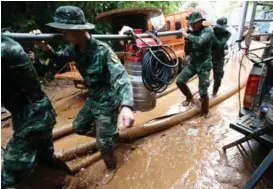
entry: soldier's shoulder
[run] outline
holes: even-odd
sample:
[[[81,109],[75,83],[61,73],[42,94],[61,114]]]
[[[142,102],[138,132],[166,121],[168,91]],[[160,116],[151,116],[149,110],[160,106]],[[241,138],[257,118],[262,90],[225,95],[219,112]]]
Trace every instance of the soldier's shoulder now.
[[[71,55],[74,55],[75,54],[77,50],[76,51],[77,47],[75,45],[71,44],[66,44],[68,45],[63,45],[58,48],[61,50],[63,50],[67,53]]]
[[[101,55],[105,55],[112,51],[111,47],[107,44],[104,42],[97,40],[96,39],[97,49],[96,48],[97,52],[101,54]]]
[[[227,34],[228,36],[232,34],[231,33],[229,30],[225,29],[226,36]]]
[[[18,54],[19,53],[21,54],[23,51],[23,49],[21,45],[17,42],[10,38],[5,36],[1,36],[1,54],[8,55],[12,55],[14,56]]]
[[[203,32],[214,33],[213,28],[209,26],[205,26],[203,30]]]
[[[99,40],[96,40],[99,48],[102,48],[111,49],[109,45],[106,43]]]

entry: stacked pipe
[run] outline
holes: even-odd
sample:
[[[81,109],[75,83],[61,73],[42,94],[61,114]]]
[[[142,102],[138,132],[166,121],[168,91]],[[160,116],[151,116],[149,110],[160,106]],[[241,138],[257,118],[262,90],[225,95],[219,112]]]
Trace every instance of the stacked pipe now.
[[[197,107],[183,113],[179,113],[168,118],[158,121],[154,122],[150,121],[140,125],[127,130],[124,132],[120,133],[120,138],[126,140],[134,140],[162,131],[194,117],[200,113],[201,109]],[[88,155],[82,158],[77,159],[72,161],[73,157],[78,157],[87,154],[91,150],[96,149],[95,140],[88,143],[82,144],[78,146],[68,149],[63,152],[56,153],[59,158],[66,160],[73,173],[76,172],[82,168],[87,166],[101,159],[101,155],[99,151],[91,155]],[[212,107],[216,105],[238,92],[238,87],[234,87],[234,88],[230,90],[226,93],[215,98],[210,101],[209,106]],[[240,86],[240,89],[244,88],[246,84],[246,81],[243,81]]]

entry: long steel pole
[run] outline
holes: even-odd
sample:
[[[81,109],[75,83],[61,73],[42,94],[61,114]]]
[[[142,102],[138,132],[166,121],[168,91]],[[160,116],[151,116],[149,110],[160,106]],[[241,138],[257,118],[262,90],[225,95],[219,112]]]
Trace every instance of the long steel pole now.
[[[51,41],[60,42],[64,41],[63,35],[61,34],[52,33],[48,34],[38,34],[38,35],[26,33],[2,33],[2,35],[4,35],[14,39],[14,40],[24,42],[28,42],[41,41],[43,40],[49,42]],[[121,35],[113,34],[107,35],[93,34],[92,37],[93,37],[100,40],[128,40],[132,39],[132,36],[126,35]],[[158,37],[164,36],[181,35],[181,30],[176,30],[178,31],[159,32],[157,34]],[[142,38],[147,38],[152,36],[148,33],[144,33],[142,34],[135,34],[138,36]]]

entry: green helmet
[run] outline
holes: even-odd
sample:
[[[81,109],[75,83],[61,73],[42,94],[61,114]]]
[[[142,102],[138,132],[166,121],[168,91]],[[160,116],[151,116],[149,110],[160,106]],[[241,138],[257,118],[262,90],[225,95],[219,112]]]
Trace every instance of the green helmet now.
[[[227,24],[227,18],[226,17],[222,17],[222,18],[217,19],[215,26],[216,27],[224,29],[227,27],[228,27]]]
[[[195,23],[199,21],[203,21],[207,19],[203,18],[200,12],[192,12],[188,17],[187,15],[187,20],[189,24],[191,24]]]
[[[47,26],[52,27],[57,29],[66,30],[91,30],[95,28],[95,25],[92,24],[87,22],[86,21],[83,11],[78,7],[74,6],[62,6],[58,8],[57,8],[54,15],[53,20],[54,18],[54,22],[46,24]]]

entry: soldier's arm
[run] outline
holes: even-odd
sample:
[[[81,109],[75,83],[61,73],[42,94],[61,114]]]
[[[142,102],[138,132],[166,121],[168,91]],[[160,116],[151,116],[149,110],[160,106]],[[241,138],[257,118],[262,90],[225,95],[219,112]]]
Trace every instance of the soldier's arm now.
[[[220,39],[215,36],[213,37],[213,41],[214,45],[215,45],[219,48],[223,48],[225,46],[231,35],[231,33],[227,31],[226,30],[226,34],[221,38]]]
[[[191,50],[192,46],[191,42],[187,40],[185,40],[185,53],[186,57],[188,55],[190,55]]]
[[[72,51],[71,46],[67,46],[64,48],[56,52],[51,46],[48,46],[48,48],[45,52],[44,50],[44,54],[54,62],[58,64],[64,65],[69,62],[73,61],[73,55]]]
[[[213,32],[209,30],[203,33],[201,34],[203,35],[197,36],[193,36],[195,35],[190,34],[186,37],[187,39],[188,40],[194,44],[198,46],[202,46],[210,41],[211,41],[211,40],[213,36]]]
[[[40,41],[42,42],[37,42],[37,44],[47,57],[58,64],[64,65],[69,62],[73,61],[73,57],[71,49],[73,48],[69,45],[62,49],[57,52],[49,45],[44,41]],[[42,33],[40,30],[34,30],[29,33],[33,34],[38,35]]]
[[[132,109],[133,105],[133,95],[131,81],[128,74],[126,70],[116,55],[113,51],[109,50],[108,53],[107,58],[109,71],[110,73],[110,81],[111,85],[113,85],[117,92],[118,96],[121,100],[121,106],[123,106],[128,107]]]

